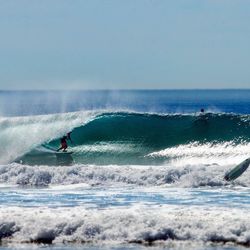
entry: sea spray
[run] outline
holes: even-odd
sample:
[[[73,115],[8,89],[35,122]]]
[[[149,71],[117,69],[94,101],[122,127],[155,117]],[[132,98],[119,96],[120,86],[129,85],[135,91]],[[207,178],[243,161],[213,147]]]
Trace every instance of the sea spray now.
[[[83,125],[87,121],[94,117],[95,112],[79,112],[75,113],[69,113],[48,115],[34,116],[23,117],[5,118],[0,118],[0,139],[2,146],[0,149],[0,163],[5,163],[13,161],[24,154],[29,152],[43,143],[48,142],[54,138],[58,138],[78,126]]]

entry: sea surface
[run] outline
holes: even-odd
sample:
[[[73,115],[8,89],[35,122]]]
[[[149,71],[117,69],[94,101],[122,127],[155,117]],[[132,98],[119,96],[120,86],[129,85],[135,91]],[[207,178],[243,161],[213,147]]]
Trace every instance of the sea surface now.
[[[233,182],[224,181],[224,176],[229,170],[250,156],[250,90],[100,90],[92,91],[0,91],[0,250],[15,249],[29,249],[76,250],[80,249],[97,250],[101,249],[124,250],[192,249],[207,250],[223,249],[234,250],[250,248],[250,169]],[[68,142],[68,151],[73,154],[56,153],[56,149],[60,147],[60,138],[71,131],[72,142]],[[205,113],[200,112],[201,108],[205,109]]]

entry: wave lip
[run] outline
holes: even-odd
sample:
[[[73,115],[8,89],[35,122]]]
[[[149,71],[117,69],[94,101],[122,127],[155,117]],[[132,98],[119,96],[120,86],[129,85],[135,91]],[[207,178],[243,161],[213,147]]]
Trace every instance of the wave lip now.
[[[85,243],[109,243],[113,244],[130,243],[137,243],[146,244],[176,242],[189,242],[189,241],[206,244],[218,243],[219,244],[232,243],[239,245],[250,246],[250,240],[249,236],[250,230],[250,217],[246,210],[238,209],[229,209],[193,207],[184,207],[180,208],[172,206],[156,207],[151,209],[137,205],[131,208],[106,210],[88,210],[81,208],[60,209],[38,208],[16,208],[0,209],[0,240],[3,242],[58,243],[72,242]]]

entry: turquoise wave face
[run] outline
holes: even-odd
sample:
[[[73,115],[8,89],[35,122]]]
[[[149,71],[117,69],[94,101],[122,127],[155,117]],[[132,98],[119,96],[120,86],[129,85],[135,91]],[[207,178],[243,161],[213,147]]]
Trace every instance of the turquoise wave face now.
[[[159,149],[163,147],[175,146],[181,144],[188,143],[191,141],[205,142],[216,141],[239,141],[244,140],[249,141],[250,129],[250,117],[246,116],[222,114],[207,114],[198,116],[190,115],[163,115],[128,113],[107,113],[98,116],[93,120],[85,125],[74,129],[72,132],[72,138],[75,145],[80,145],[104,142],[118,142],[135,143],[150,148]],[[59,141],[54,139],[49,145],[58,145]]]
[[[55,164],[54,160],[58,159],[62,160],[62,164],[68,162],[95,164],[161,164],[165,161],[167,157],[151,157],[154,152],[178,147],[184,145],[196,144],[197,151],[200,145],[209,144],[211,148],[214,144],[222,144],[229,143],[234,146],[248,143],[250,134],[250,117],[246,115],[222,114],[217,114],[211,113],[200,115],[183,115],[179,114],[171,115],[160,115],[144,113],[131,113],[121,112],[119,113],[105,113],[98,115],[93,119],[84,125],[74,128],[71,135],[73,143],[68,142],[68,150],[73,152],[72,156],[68,155],[57,155],[56,157],[50,152],[39,151],[39,153],[33,151],[26,155],[23,159],[26,163],[33,162],[37,164]],[[56,149],[60,147],[60,137],[44,144],[46,148],[50,147]],[[169,154],[167,158],[172,158]]]

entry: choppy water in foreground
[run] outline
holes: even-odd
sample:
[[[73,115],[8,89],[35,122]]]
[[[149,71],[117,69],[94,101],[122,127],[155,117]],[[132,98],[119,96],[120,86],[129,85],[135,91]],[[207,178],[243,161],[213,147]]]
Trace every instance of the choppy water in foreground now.
[[[203,249],[238,249],[250,247],[250,174],[249,169],[234,182],[226,182],[223,178],[226,172],[245,159],[249,157],[250,114],[250,91],[222,91],[126,91],[110,92],[104,91],[71,93],[41,92],[0,92],[0,101],[2,105],[0,121],[0,139],[3,146],[0,150],[0,249],[106,249]],[[72,130],[72,142],[68,144],[71,155],[56,154],[53,150],[59,147],[60,137]],[[205,108],[206,114],[202,115],[198,112],[200,107]],[[22,100],[22,105],[17,105]]]

